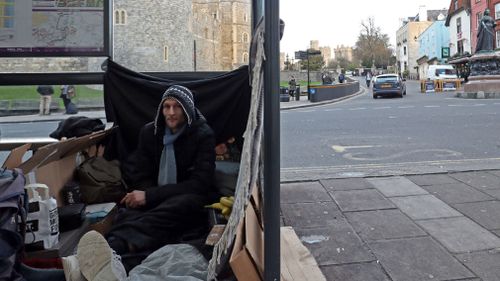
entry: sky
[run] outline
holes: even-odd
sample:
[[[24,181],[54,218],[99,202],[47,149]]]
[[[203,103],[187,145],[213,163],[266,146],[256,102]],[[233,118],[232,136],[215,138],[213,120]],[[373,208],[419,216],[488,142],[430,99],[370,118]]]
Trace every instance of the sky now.
[[[406,18],[416,16],[419,11],[419,6],[425,5],[427,10],[448,9],[451,0],[352,0],[348,1],[332,0],[280,0],[280,17],[285,23],[285,29],[280,48],[284,52],[293,57],[295,51],[308,49],[310,40],[319,40],[319,46],[330,46],[333,50],[337,45],[354,46],[361,29],[361,22],[373,17],[376,26],[381,28],[382,32],[389,35],[392,47],[396,46],[396,32],[399,27],[400,18]]]

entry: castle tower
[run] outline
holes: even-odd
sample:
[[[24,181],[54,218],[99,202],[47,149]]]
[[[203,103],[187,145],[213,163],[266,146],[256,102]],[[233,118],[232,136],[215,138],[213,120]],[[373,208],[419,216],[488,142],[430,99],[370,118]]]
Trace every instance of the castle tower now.
[[[249,51],[251,36],[251,0],[220,0],[221,21],[222,45],[222,67],[227,70],[236,68],[249,63]]]
[[[131,0],[114,0],[114,60],[122,65],[135,71],[194,71],[194,39],[192,31],[192,1],[178,0],[163,1],[159,0],[143,1]]]

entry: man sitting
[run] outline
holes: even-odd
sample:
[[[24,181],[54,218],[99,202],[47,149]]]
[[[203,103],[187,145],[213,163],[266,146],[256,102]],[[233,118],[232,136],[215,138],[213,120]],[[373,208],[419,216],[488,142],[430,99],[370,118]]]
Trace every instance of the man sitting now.
[[[120,210],[106,239],[112,249],[119,255],[130,253],[151,252],[169,243],[178,243],[186,233],[190,233],[207,224],[207,217],[203,206],[209,202],[212,193],[215,164],[215,136],[205,119],[195,106],[192,92],[186,87],[175,85],[167,89],[158,107],[155,120],[145,125],[140,132],[137,150],[131,157],[131,163],[123,174],[132,190],[121,201],[127,208]],[[92,280],[98,275],[115,276],[105,280],[119,280],[121,269],[114,266],[103,267],[107,274],[101,273],[102,263],[112,264],[113,255],[101,254],[95,245],[105,253],[109,253],[110,249],[98,233],[92,232],[85,235],[80,242],[77,255],[81,271],[86,279]],[[107,256],[106,261],[100,261],[98,265],[88,261],[90,256],[96,255]]]

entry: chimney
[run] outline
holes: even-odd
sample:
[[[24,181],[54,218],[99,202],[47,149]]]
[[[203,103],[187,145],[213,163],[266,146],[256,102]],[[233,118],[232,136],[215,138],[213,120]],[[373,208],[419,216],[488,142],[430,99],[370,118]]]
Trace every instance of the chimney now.
[[[419,8],[419,20],[420,22],[427,21],[428,21],[427,16],[428,18],[427,13],[427,9],[425,5],[420,5]]]

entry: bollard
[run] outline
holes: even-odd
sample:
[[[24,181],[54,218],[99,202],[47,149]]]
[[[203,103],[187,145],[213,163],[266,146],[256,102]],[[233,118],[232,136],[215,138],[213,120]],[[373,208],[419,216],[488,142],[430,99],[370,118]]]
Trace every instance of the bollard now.
[[[298,101],[300,100],[300,85],[298,85],[296,86],[295,95],[295,100]]]

